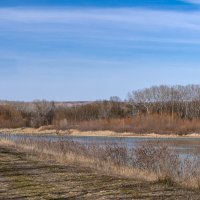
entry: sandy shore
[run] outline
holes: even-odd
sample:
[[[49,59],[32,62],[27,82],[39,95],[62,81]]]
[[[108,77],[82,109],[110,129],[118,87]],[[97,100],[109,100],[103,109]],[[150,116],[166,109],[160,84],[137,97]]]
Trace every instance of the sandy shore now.
[[[200,138],[200,133],[195,133],[189,134],[182,136],[175,134],[168,134],[170,135],[162,134],[157,134],[153,133],[149,134],[145,134],[127,133],[129,132],[123,133],[118,133],[111,131],[88,131],[68,130],[58,130],[60,131],[53,129],[45,129],[42,127],[37,129],[35,128],[26,128],[6,129],[0,129],[0,134],[4,133],[5,134],[22,134],[41,135],[61,135],[80,136],[88,136],[111,137],[133,137],[138,138],[136,137],[155,138],[196,138]]]

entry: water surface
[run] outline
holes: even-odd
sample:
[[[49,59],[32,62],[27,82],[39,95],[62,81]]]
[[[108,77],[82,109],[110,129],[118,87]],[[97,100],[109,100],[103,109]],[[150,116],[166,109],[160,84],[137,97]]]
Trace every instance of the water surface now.
[[[196,155],[200,154],[200,138],[169,138],[159,138],[139,137],[135,137],[137,138],[131,137],[124,137],[126,138],[118,137],[110,137],[86,136],[67,136],[45,135],[31,135],[21,134],[15,135],[9,134],[2,134],[4,133],[0,134],[0,138],[4,138],[8,137],[12,139],[12,140],[27,139],[39,140],[50,141],[72,141],[70,140],[88,145],[93,144],[103,145],[108,144],[112,145],[113,144],[120,144],[125,145],[130,148],[134,147],[137,144],[144,142],[152,142],[156,145],[163,143],[167,145],[175,151],[176,151],[183,155],[190,155],[194,154]]]

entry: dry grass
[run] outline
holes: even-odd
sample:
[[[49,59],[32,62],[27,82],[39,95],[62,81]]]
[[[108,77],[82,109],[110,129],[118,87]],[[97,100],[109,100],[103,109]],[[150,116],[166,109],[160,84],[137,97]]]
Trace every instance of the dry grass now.
[[[61,163],[67,163],[90,168],[97,171],[104,173],[109,174],[120,176],[128,178],[134,178],[140,180],[153,181],[157,180],[156,174],[152,173],[146,170],[141,170],[133,167],[128,164],[128,154],[125,152],[123,152],[123,149],[117,145],[113,148],[110,148],[110,144],[103,147],[98,146],[95,144],[89,147],[72,141],[68,142],[58,141],[60,142],[34,141],[28,139],[19,141],[15,142],[17,143],[9,142],[16,147],[27,151],[30,153],[37,153],[40,157],[40,159],[53,159]]]
[[[174,183],[182,185],[189,188],[200,188],[200,156],[195,156],[183,159],[165,144],[161,143],[156,144],[151,142],[139,143],[134,147],[130,148],[122,143],[105,144],[101,145],[97,144],[86,145],[72,141],[42,141],[30,139],[22,139],[15,141],[8,137],[3,138],[0,142],[7,145],[13,145],[17,148],[22,149],[28,152],[36,154],[42,159],[52,159],[61,163],[68,163],[80,166],[88,167],[96,171],[119,176],[141,180],[152,181],[159,181],[174,184]]]
[[[61,134],[68,135],[70,131],[71,130],[56,130],[54,127],[50,126],[43,126],[39,128],[11,128],[13,129],[9,128],[0,128],[0,133],[11,134],[32,134],[36,135],[49,134],[55,135],[56,134]]]
[[[21,134],[58,134],[63,135],[61,134],[70,135],[68,134],[77,135],[99,135],[106,136],[104,135],[111,136],[126,136],[128,132],[130,136],[136,134],[150,134],[152,133],[162,135],[176,135],[185,136],[190,135],[196,133],[200,133],[200,120],[195,119],[191,120],[186,119],[182,119],[176,116],[172,119],[171,115],[165,115],[161,116],[157,114],[149,114],[147,115],[141,115],[135,116],[131,118],[105,119],[94,120],[88,121],[80,121],[75,124],[66,121],[62,121],[57,125],[43,126],[39,128],[28,128],[4,129],[0,129],[0,132],[6,133]],[[94,133],[92,134],[88,132]],[[108,132],[101,132],[106,131]],[[96,131],[102,131],[100,132]]]
[[[161,116],[157,114],[151,114],[149,115],[144,115],[136,116],[132,118],[110,119],[105,119],[88,121],[80,122],[78,126],[78,129],[82,131],[92,131],[105,130],[109,130],[117,132],[128,132],[142,134],[147,133],[168,134],[176,134],[185,135],[191,133],[200,133],[200,120],[195,120],[182,119],[178,117],[174,117],[173,120],[170,115],[167,115]]]
[[[8,145],[0,145],[0,199],[6,199],[10,198],[15,199],[28,199],[32,200],[39,199],[79,199],[83,200],[104,199],[113,199],[117,200],[126,199],[168,199],[195,200],[199,199],[199,191],[191,190],[179,186],[158,182],[151,182],[114,176],[105,174],[95,170],[89,169],[80,165],[74,165],[66,163],[59,163],[55,158],[47,156],[40,157],[37,151],[34,155],[31,150],[31,152]]]
[[[5,137],[6,138],[1,138],[0,140],[0,144],[3,145],[15,145],[15,142]]]

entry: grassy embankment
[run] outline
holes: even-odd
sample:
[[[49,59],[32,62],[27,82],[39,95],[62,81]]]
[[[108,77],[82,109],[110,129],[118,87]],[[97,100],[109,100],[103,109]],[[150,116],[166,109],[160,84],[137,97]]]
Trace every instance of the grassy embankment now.
[[[8,146],[12,146],[16,149],[26,151],[29,156],[33,154],[42,159],[43,160],[52,160],[64,164],[72,164],[76,166],[82,166],[98,172],[115,176],[127,178],[131,178],[145,181],[162,182],[173,185],[180,185],[187,188],[200,189],[200,160],[199,156],[181,159],[179,155],[171,149],[164,143],[155,143],[149,142],[141,143],[131,148],[122,143],[106,143],[103,145],[96,144],[86,145],[71,141],[43,141],[28,139],[24,139],[13,141],[11,137],[6,137],[1,140],[1,144],[7,144]]]
[[[8,199],[8,197],[14,199],[78,199],[160,199],[199,199],[199,192],[194,190],[189,190],[179,186],[174,183],[169,181],[159,180],[152,173],[142,173],[137,170],[132,170],[114,166],[109,161],[109,167],[106,163],[97,163],[102,166],[98,169],[96,160],[86,157],[72,153],[67,153],[63,154],[66,149],[66,146],[51,144],[47,144],[33,143],[30,141],[24,141],[16,144],[9,140],[0,140],[0,199]],[[71,144],[71,149],[73,145],[77,150],[77,144]]]

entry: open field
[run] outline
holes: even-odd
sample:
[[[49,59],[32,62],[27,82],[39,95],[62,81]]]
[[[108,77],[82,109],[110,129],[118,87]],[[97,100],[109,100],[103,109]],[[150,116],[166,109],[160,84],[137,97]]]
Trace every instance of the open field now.
[[[62,164],[52,159],[44,160],[39,159],[38,154],[30,154],[22,150],[18,150],[14,147],[6,144],[0,144],[0,199],[76,199],[182,199],[199,199],[200,192],[193,191],[173,185],[168,185],[161,182],[141,181],[134,179],[122,178],[114,176],[109,176],[103,173],[95,172],[89,168],[70,164]]]

